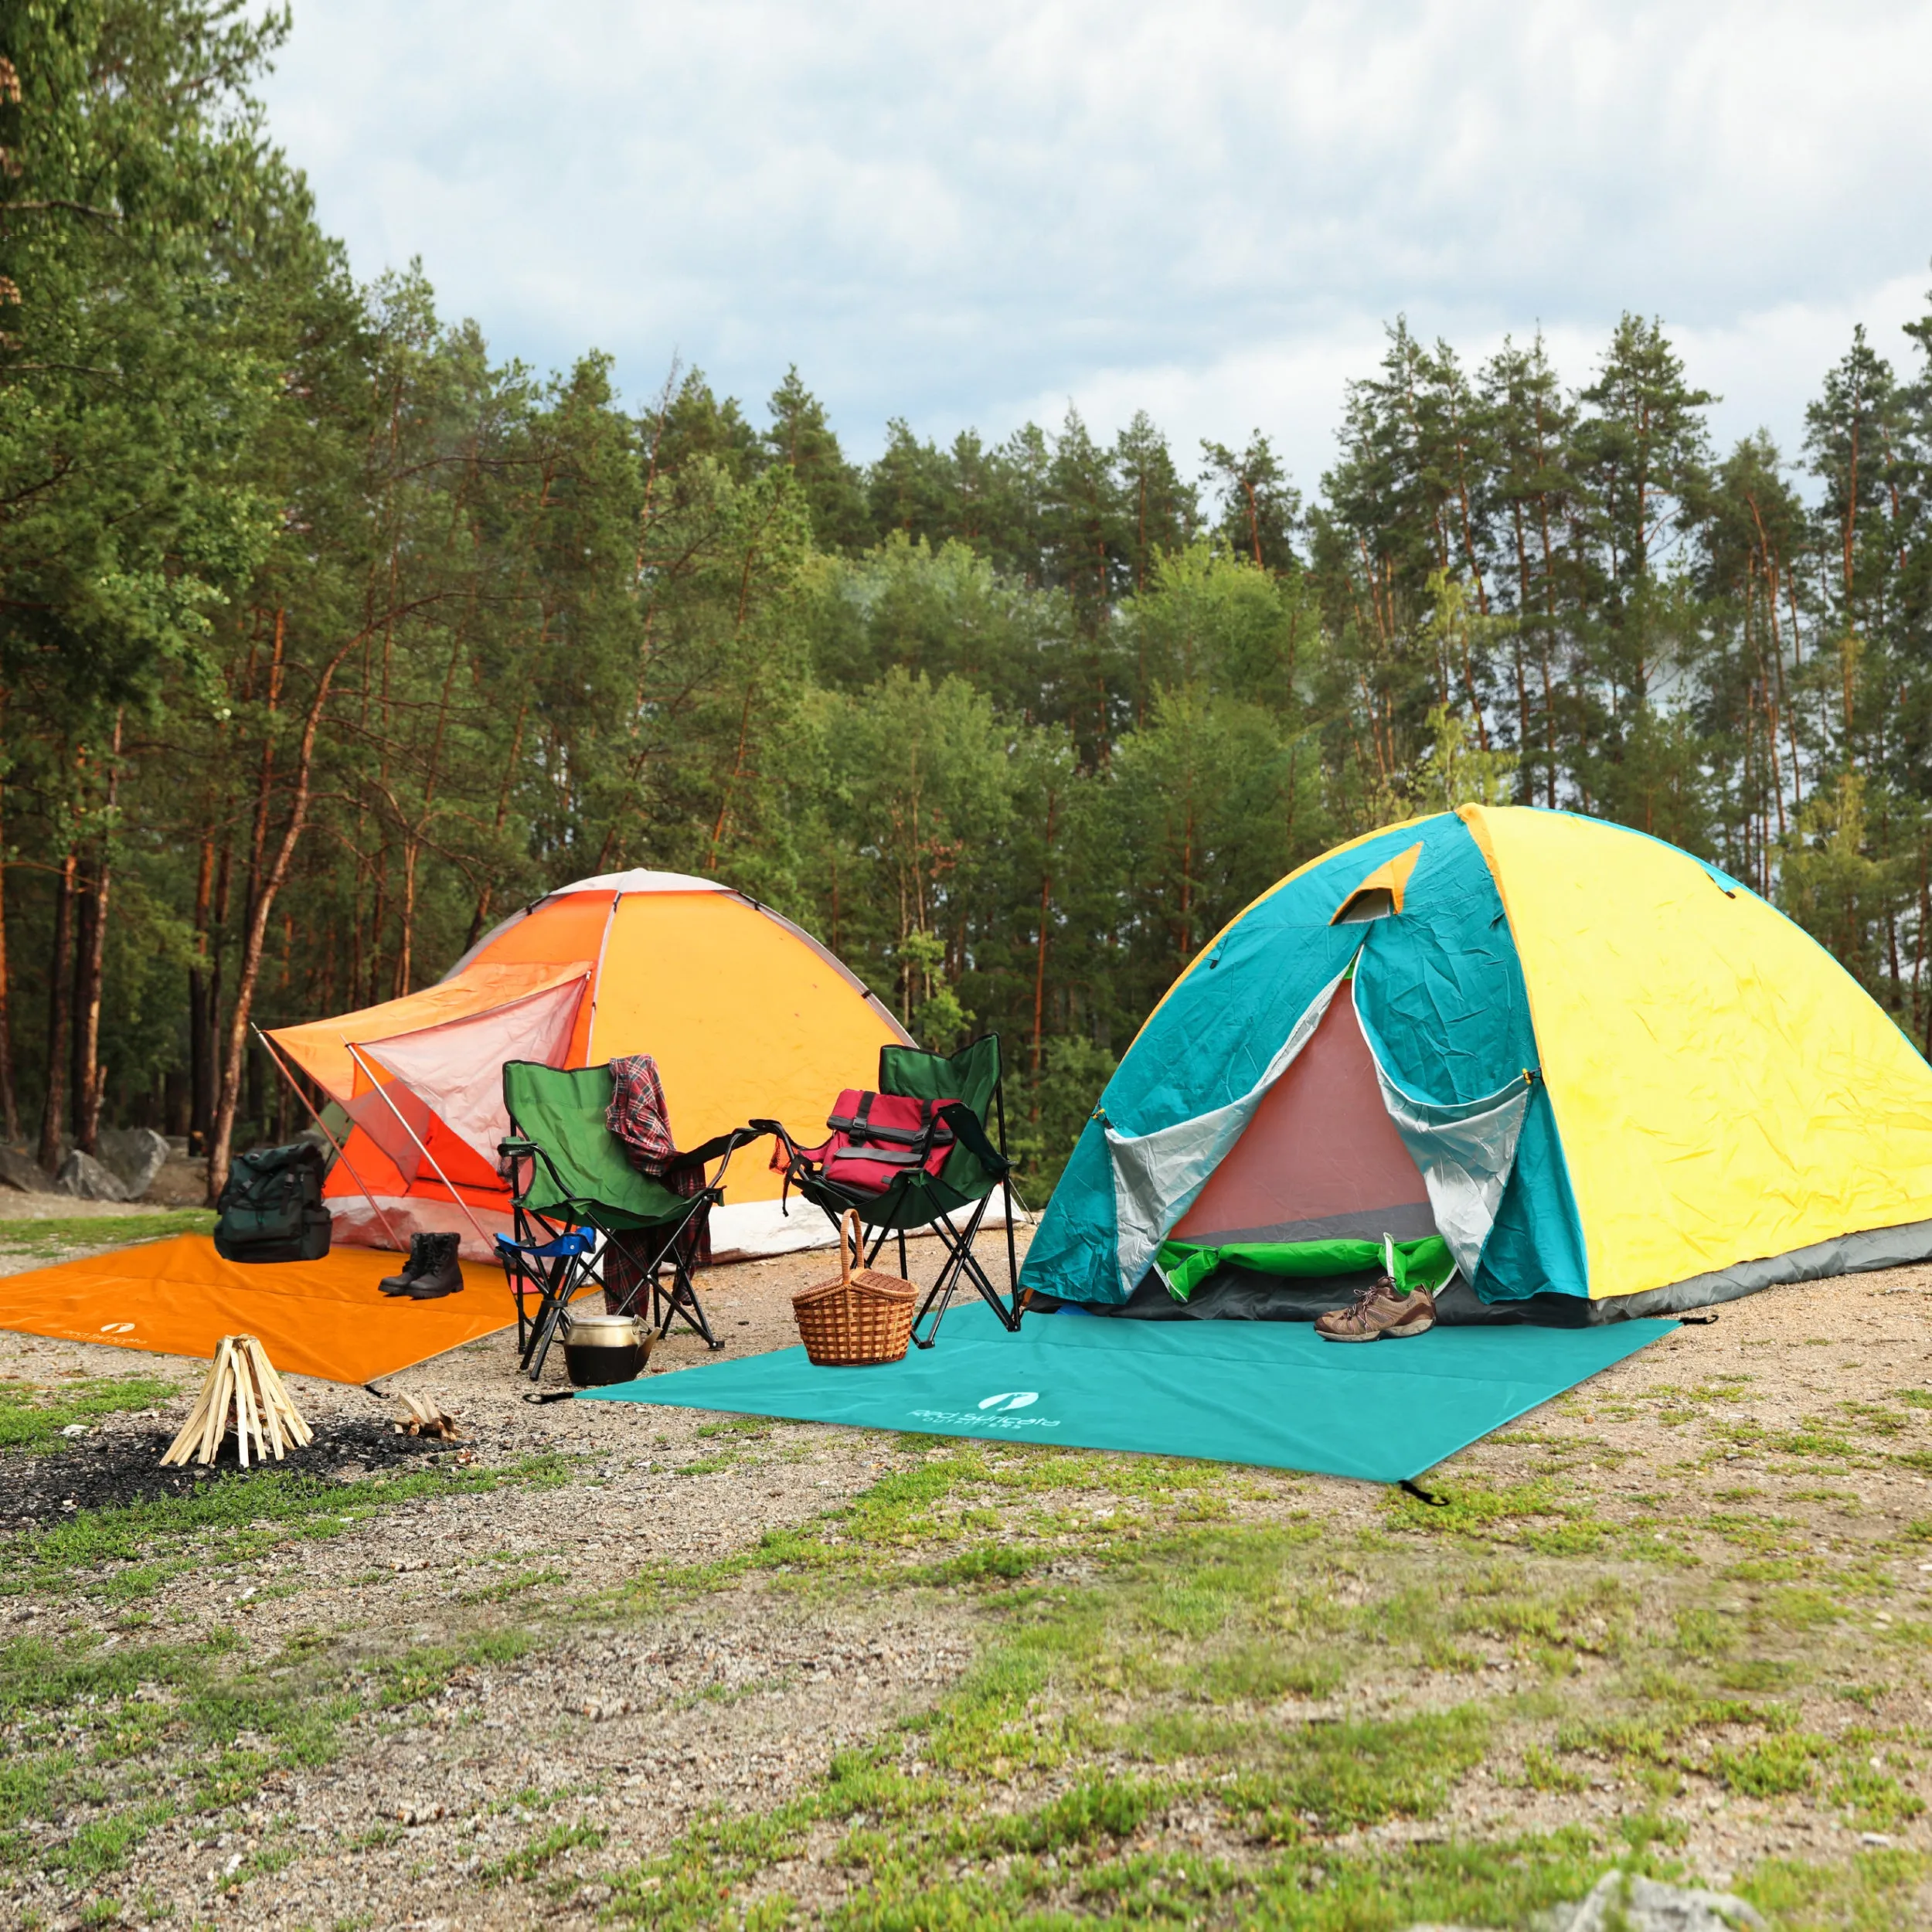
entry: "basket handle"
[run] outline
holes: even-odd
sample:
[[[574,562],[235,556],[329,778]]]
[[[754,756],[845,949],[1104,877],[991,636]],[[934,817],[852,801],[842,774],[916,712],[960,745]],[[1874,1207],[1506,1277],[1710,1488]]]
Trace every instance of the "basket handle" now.
[[[847,1209],[841,1218],[839,1226],[839,1245],[842,1284],[849,1284],[851,1279],[852,1264],[863,1257],[863,1226],[855,1209]],[[849,1254],[847,1244],[849,1225],[851,1247]]]

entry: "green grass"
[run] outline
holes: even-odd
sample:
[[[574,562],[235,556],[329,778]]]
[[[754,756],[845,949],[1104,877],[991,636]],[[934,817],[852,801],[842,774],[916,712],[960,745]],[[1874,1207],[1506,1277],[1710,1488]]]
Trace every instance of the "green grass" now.
[[[457,1600],[467,1605],[506,1601],[532,1590],[568,1582],[565,1572],[550,1568],[519,1570],[502,1580],[458,1593]]]
[[[49,1451],[69,1446],[60,1431],[73,1423],[87,1423],[108,1414],[152,1408],[175,1400],[181,1392],[173,1381],[148,1374],[91,1378],[39,1383],[0,1379],[0,1450]]]
[[[1804,1553],[1784,1499],[1730,1493],[1717,1516],[1634,1526],[1545,1461],[1526,1482],[1452,1471],[1441,1509],[1393,1497],[1369,1519],[1304,1510],[1304,1485],[1223,1467],[998,1444],[882,1440],[879,1480],[818,1517],[702,1563],[660,1563],[593,1590],[497,1552],[433,1645],[310,1630],[253,1659],[231,1641],[172,1645],[158,1628],[128,1629],[117,1644],[23,1639],[0,1648],[0,1717],[15,1747],[0,1766],[0,1862],[39,1864],[91,1885],[126,1863],[169,1804],[209,1813],[249,1802],[276,1768],[322,1764],[341,1750],[345,1724],[431,1698],[470,1665],[495,1666],[587,1628],[656,1629],[668,1607],[701,1628],[728,1601],[739,1621],[780,1625],[829,1605],[861,1621],[928,1619],[975,1651],[963,1676],[777,1801],[735,1815],[707,1811],[660,1855],[610,1869],[600,1828],[534,1793],[515,1802],[548,1810],[529,1842],[482,1869],[488,1883],[561,1897],[592,1875],[612,1885],[608,1917],[635,1925],[774,1928],[805,1912],[779,1866],[808,1853],[825,1862],[808,1893],[810,1913],[842,1928],[1266,1923],[1320,1932],[1379,1932],[1421,1922],[1517,1927],[1614,1866],[1671,1874],[1672,1835],[1655,1813],[1678,1793],[1889,1832],[1911,1822],[1923,1739],[1887,1716],[1917,1681],[1919,1638],[1902,1617],[1874,1645],[1869,1595],[1902,1544]],[[126,1595],[128,1577],[264,1555],[281,1538],[336,1534],[421,1496],[457,1497],[503,1480],[569,1482],[575,1466],[553,1458],[505,1474],[424,1468],[346,1489],[278,1474],[219,1480],[152,1511],[94,1512],[9,1545],[9,1574]],[[1740,1881],[1793,1927],[1903,1923],[1925,1868],[1910,1861],[1769,1865]],[[1457,1789],[1483,1767],[1543,1817],[1612,1806],[1591,1826],[1482,1840],[1445,1824]],[[705,1423],[713,1454],[749,1458],[770,1426]],[[767,1681],[680,1692],[679,1709],[785,1688]],[[1680,1503],[1685,1488],[1663,1470],[1647,1508]],[[1406,1835],[1385,1845],[1355,1835],[1393,1824]],[[77,1811],[86,1826],[26,1830]],[[540,1621],[518,1600],[543,1588]]]
[[[485,1867],[480,1876],[484,1883],[498,1885],[510,1880],[528,1880],[537,1876],[563,1852],[577,1849],[594,1850],[601,1847],[607,1836],[600,1829],[580,1825],[553,1828],[522,1849]]]
[[[0,1716],[10,1747],[0,1764],[0,1869],[36,1862],[77,1883],[94,1883],[124,1866],[146,1835],[182,1810],[216,1814],[250,1800],[274,1770],[325,1764],[338,1750],[342,1725],[359,1715],[404,1707],[437,1694],[459,1671],[519,1657],[533,1640],[528,1629],[461,1629],[446,1641],[348,1654],[329,1631],[298,1631],[271,1658],[251,1662],[232,1631],[190,1643],[24,1637],[0,1643]],[[480,1493],[506,1482],[548,1487],[570,1481],[576,1465],[563,1458],[542,1457],[496,1471],[428,1466],[349,1487],[282,1470],[230,1475],[199,1485],[189,1494],[112,1510],[84,1511],[53,1527],[5,1539],[6,1591],[81,1587],[113,1599],[149,1588],[170,1572],[258,1559],[284,1539],[335,1536],[417,1500]],[[154,1795],[156,1768],[174,1764],[186,1774],[166,1798]],[[79,1805],[90,1814],[68,1831],[44,1829]],[[259,1856],[244,1877],[273,1869]],[[80,1399],[103,1400],[90,1384]]]
[[[815,1829],[842,1828],[830,1856],[850,1888],[822,1922],[845,1930],[1041,1927],[1097,1918],[1104,1923],[1257,1923],[1332,1931],[1406,1925],[1418,1920],[1519,1926],[1535,1911],[1581,1895],[1611,1858],[1588,1832],[1573,1830],[1484,1844],[1426,1844],[1379,1853],[1343,1854],[1292,1820],[1274,1849],[1233,1862],[1159,1842],[1168,1812],[1178,1805],[1219,1807],[1231,1825],[1243,1821],[1244,1796],[1225,1804],[1215,1786],[1090,1774],[1049,1799],[1017,1808],[988,1806],[981,1791],[904,1773],[878,1750],[842,1753],[810,1793],[752,1818],[706,1817],[663,1854],[613,1874],[613,1917],[673,1932],[693,1927],[782,1923],[791,1903],[781,1892],[753,1904],[747,1896],[777,1862],[799,1855]],[[1640,1869],[1654,1862],[1642,1849],[1622,1856]]]
[[[1916,1921],[1915,1896],[1932,1865],[1923,1855],[1901,1850],[1879,1850],[1859,1853],[1843,1864],[1818,1865],[1777,1858],[1760,1865],[1737,1889],[1783,1932],[1890,1932]]]
[[[56,1644],[27,1638],[0,1645],[0,1723],[7,1726],[12,1750],[0,1768],[0,1871],[35,1862],[90,1883],[121,1868],[148,1832],[184,1811],[214,1815],[249,1801],[277,1769],[311,1769],[328,1763],[339,1749],[343,1726],[359,1716],[410,1706],[439,1693],[460,1671],[511,1662],[531,1647],[531,1633],[515,1628],[471,1630],[445,1641],[344,1661],[326,1638],[294,1640],[266,1662],[250,1662],[234,1634],[224,1630],[196,1642],[106,1648],[97,1638]],[[97,1811],[64,1838],[31,1838],[23,1826],[56,1819],[81,1803]],[[175,1764],[188,1774],[188,1792],[164,1800],[147,1795],[155,1767]],[[275,1868],[258,1859],[251,1876]]]
[[[207,1233],[216,1218],[213,1209],[186,1209],[121,1216],[63,1216],[30,1219],[0,1219],[0,1252],[49,1255],[79,1247],[117,1247],[192,1233]]]

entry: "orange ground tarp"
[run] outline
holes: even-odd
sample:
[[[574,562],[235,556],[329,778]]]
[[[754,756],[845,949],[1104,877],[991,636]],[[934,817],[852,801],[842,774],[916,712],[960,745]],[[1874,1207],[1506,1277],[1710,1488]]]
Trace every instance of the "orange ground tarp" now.
[[[278,1370],[346,1383],[364,1383],[510,1325],[515,1314],[500,1269],[467,1265],[464,1293],[422,1303],[381,1296],[376,1284],[399,1264],[394,1254],[339,1247],[318,1262],[244,1265],[223,1260],[206,1236],[185,1235],[0,1278],[0,1328],[52,1338],[208,1359],[223,1335],[247,1332],[258,1336]]]

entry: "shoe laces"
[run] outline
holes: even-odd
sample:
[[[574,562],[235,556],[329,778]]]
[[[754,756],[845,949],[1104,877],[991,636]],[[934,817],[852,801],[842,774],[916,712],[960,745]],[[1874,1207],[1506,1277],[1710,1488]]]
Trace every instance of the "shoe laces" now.
[[[1386,1291],[1393,1296],[1395,1291],[1390,1278],[1385,1275],[1377,1277],[1356,1289],[1351,1312],[1362,1313]]]

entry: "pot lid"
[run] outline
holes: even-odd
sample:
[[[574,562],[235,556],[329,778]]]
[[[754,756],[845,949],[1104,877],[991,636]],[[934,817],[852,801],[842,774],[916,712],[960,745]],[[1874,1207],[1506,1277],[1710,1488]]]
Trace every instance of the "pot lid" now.
[[[642,1325],[635,1315],[570,1315],[565,1335],[566,1345],[581,1342],[598,1345],[627,1345],[636,1343],[640,1338]]]

